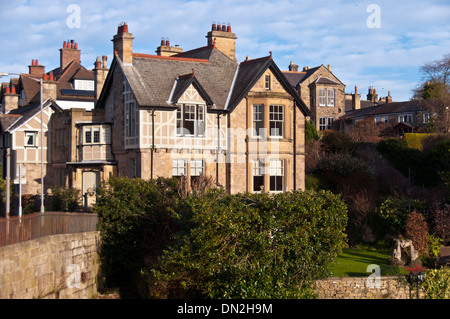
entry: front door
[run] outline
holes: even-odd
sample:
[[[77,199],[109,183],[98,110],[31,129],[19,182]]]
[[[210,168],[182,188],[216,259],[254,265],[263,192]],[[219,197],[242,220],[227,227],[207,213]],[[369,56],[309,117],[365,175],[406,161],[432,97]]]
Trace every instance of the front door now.
[[[83,172],[82,177],[82,189],[83,203],[84,207],[88,207],[92,203],[92,199],[96,200],[95,199],[95,195],[94,197],[93,195],[96,190],[96,189],[100,182],[100,172],[92,171],[86,171],[88,172]]]

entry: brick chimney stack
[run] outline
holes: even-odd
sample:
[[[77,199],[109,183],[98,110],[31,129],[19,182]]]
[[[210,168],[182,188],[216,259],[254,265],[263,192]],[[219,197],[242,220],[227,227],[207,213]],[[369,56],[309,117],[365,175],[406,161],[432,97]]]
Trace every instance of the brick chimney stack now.
[[[29,74],[32,75],[42,77],[45,72],[45,66],[39,64],[38,60],[32,60],[31,66],[30,64],[29,66]]]
[[[291,61],[289,67],[289,71],[296,72],[298,72],[298,67],[300,67],[292,62],[294,61]]]
[[[9,113],[11,110],[16,109],[18,108],[19,96],[20,95],[16,93],[15,85],[11,84],[7,85],[5,85],[3,94],[2,99],[2,112],[5,114]]]
[[[219,50],[232,59],[236,61],[236,41],[237,37],[236,37],[235,33],[232,33],[230,24],[226,25],[223,23],[222,25],[214,23],[213,21],[211,31],[209,31],[206,37],[208,42],[208,46],[213,46]]]
[[[355,87],[355,92],[356,93],[352,94],[352,110],[357,110],[361,108],[360,98],[360,94],[358,94],[357,87],[356,85]]]
[[[161,41],[161,45],[157,48],[156,52],[158,56],[172,56],[183,52],[183,49],[176,45],[175,46],[171,46],[169,40],[163,38]]]
[[[113,42],[114,54],[117,54],[120,59],[125,64],[132,64],[133,60],[132,54],[133,40],[134,38],[131,33],[128,32],[128,27],[127,23],[123,23],[118,26],[118,30],[116,36],[115,34],[112,40]]]
[[[70,42],[68,41],[64,41],[63,44],[63,48],[60,49],[60,65],[61,69],[65,68],[67,65],[73,61],[77,62],[77,63],[81,64],[81,50],[78,49],[78,44],[73,41],[75,40],[70,40]]]

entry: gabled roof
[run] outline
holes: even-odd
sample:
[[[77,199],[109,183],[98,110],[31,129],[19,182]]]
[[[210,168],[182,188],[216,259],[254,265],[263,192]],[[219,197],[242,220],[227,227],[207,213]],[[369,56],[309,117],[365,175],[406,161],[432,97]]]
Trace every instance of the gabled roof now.
[[[186,90],[192,85],[193,85],[202,98],[203,98],[208,106],[213,106],[214,104],[213,100],[209,96],[205,90],[199,82],[195,76],[195,68],[192,73],[185,75],[179,76],[175,81],[172,93],[169,101],[168,102],[173,104],[177,103],[179,99]]]
[[[24,107],[20,107],[16,109],[12,110],[7,114],[0,117],[6,117],[7,115],[8,119],[4,119],[5,124],[9,122],[10,124],[8,127],[4,127],[2,121],[2,131],[4,132],[13,133],[23,125],[33,118],[35,116],[40,113],[41,108],[40,103],[36,103]],[[43,102],[43,109],[46,109],[47,107],[51,107],[56,110],[62,110],[52,99],[48,99]],[[12,118],[15,118],[15,121],[12,121]]]
[[[298,94],[288,80],[276,65],[271,56],[245,61],[240,64],[231,97],[226,111],[232,111],[247,94],[261,77],[267,69],[270,69],[287,92],[291,94],[305,116],[310,114],[308,108],[300,98]]]

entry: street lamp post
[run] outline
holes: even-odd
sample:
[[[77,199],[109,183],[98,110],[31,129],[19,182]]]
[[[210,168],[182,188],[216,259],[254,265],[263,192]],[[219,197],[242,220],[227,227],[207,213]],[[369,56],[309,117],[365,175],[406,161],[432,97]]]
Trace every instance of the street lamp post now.
[[[408,281],[411,285],[412,284],[416,283],[417,295],[417,299],[420,299],[419,292],[419,287],[422,282],[423,282],[424,278],[425,277],[423,272],[422,271],[418,271],[420,272],[416,274],[412,271],[410,271],[408,277]],[[411,290],[410,291],[411,293]]]

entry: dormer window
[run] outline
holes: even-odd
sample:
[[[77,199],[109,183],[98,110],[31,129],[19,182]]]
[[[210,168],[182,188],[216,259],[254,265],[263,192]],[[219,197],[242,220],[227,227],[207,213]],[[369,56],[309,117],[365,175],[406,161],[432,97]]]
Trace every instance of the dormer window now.
[[[75,79],[74,82],[74,88],[75,90],[79,90],[94,91],[94,81],[90,80],[83,80]]]

